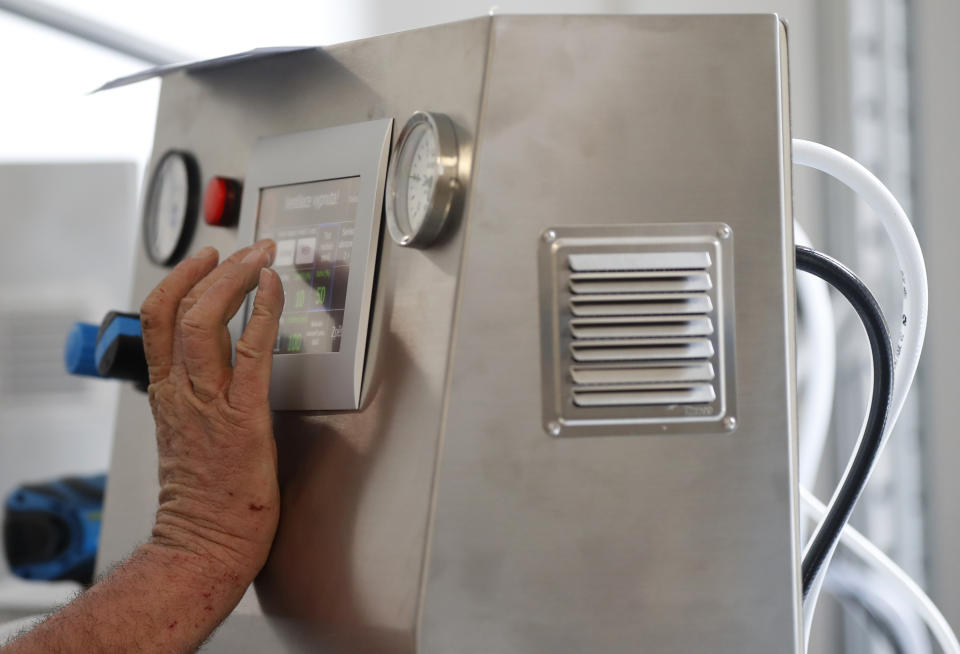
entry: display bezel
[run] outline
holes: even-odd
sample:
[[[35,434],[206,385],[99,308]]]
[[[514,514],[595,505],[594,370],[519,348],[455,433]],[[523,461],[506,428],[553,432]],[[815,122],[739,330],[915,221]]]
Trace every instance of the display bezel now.
[[[340,348],[339,352],[274,354],[270,394],[271,407],[276,410],[345,410],[358,408],[366,344],[387,164],[393,120],[386,119],[318,130],[261,138],[254,146],[244,186],[238,232],[238,245],[251,245],[256,237],[261,189],[354,177],[360,177],[360,194],[356,211],[354,244],[351,255]],[[235,340],[240,337],[250,306],[245,306],[231,324],[231,334]]]

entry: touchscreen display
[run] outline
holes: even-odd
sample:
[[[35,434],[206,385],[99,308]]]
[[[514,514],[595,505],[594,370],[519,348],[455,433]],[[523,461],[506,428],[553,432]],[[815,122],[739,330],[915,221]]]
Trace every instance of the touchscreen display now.
[[[256,239],[271,238],[278,244],[273,266],[280,276],[285,291],[285,304],[281,317],[275,353],[286,354],[338,352],[340,347],[360,185],[360,176],[264,188],[260,192]]]

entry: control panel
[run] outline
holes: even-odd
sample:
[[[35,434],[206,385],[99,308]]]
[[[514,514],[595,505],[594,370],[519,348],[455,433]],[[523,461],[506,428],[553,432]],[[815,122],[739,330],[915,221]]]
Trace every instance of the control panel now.
[[[242,247],[265,237],[277,241],[274,265],[284,285],[285,302],[274,352],[274,367],[271,382],[271,406],[277,410],[345,410],[358,409],[380,224],[392,120],[388,119],[263,138],[254,147],[245,181],[240,211],[238,241]],[[231,326],[234,338],[238,337],[252,307],[252,299]]]
[[[275,354],[302,354],[340,352],[346,301],[346,294],[356,228],[356,213],[360,192],[359,176],[335,180],[328,180],[262,189],[260,197],[260,205],[256,239],[271,238],[278,244],[274,266],[281,278],[285,293],[285,306],[275,350]]]

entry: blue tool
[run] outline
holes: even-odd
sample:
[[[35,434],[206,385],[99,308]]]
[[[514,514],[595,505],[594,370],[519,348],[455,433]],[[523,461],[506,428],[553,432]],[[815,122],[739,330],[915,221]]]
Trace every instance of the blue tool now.
[[[6,500],[3,523],[3,538],[5,555],[9,566],[14,575],[31,580],[72,580],[87,584],[92,583],[94,566],[100,531],[106,475],[70,477],[43,484],[25,485],[13,491]]]
[[[149,378],[143,344],[139,315],[112,311],[107,314],[99,327],[88,323],[75,323],[67,338],[64,355],[66,370],[73,374],[97,377],[122,379],[133,382],[138,389],[145,391],[149,383]]]

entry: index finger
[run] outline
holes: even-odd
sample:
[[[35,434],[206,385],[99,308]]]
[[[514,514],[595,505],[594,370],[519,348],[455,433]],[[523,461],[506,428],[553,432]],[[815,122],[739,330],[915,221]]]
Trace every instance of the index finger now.
[[[269,239],[263,239],[250,246],[240,249],[227,258],[212,270],[207,271],[206,275],[193,286],[180,301],[176,312],[174,324],[180,324],[187,313],[208,290],[223,277],[227,275],[236,274],[238,268],[242,268],[242,260],[255,251],[274,252],[275,243]],[[182,336],[178,333],[174,336],[172,362],[179,362],[183,360]],[[224,360],[229,361],[229,356]]]
[[[210,273],[216,267],[219,257],[217,250],[207,246],[181,262],[158,284],[142,303],[140,310],[140,318],[145,352],[151,384],[166,378],[172,365],[173,353],[174,327],[180,302],[198,282]]]
[[[230,354],[230,336],[227,330],[227,323],[238,310],[250,291],[256,286],[260,270],[271,263],[273,256],[272,250],[252,249],[240,263],[231,265],[203,294],[178,322],[180,348],[178,353],[182,360],[196,395],[205,401],[215,397],[223,390],[231,375]],[[177,364],[181,363],[181,359],[175,358]]]

